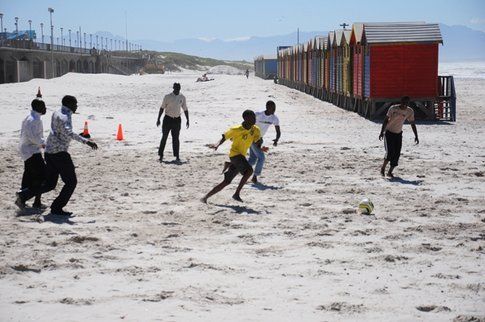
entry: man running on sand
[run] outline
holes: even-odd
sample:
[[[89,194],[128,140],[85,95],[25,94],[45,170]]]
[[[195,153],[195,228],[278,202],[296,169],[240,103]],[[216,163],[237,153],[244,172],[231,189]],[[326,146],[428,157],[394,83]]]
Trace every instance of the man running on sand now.
[[[409,121],[415,136],[415,143],[419,144],[418,134],[414,119],[414,110],[408,106],[410,99],[407,95],[401,98],[401,105],[395,105],[390,107],[384,120],[379,137],[379,141],[384,138],[384,143],[386,152],[383,164],[380,171],[382,176],[385,176],[385,170],[388,163],[390,162],[390,167],[387,176],[391,178],[394,177],[393,172],[394,168],[398,165],[398,161],[400,156],[402,144],[402,129],[405,119]]]
[[[254,171],[245,157],[251,144],[256,143],[260,148],[262,143],[260,129],[255,125],[256,119],[255,113],[250,110],[245,110],[242,115],[244,121],[240,125],[232,127],[222,135],[222,139],[217,144],[209,146],[215,150],[228,139],[232,141],[231,149],[229,154],[230,162],[226,162],[224,170],[228,169],[224,174],[224,180],[216,186],[207,194],[201,199],[202,202],[207,203],[208,198],[217,193],[230,184],[239,171],[243,176],[232,198],[238,201],[243,202],[239,195],[242,188],[246,183]]]
[[[45,141],[43,135],[43,126],[41,116],[46,114],[46,108],[45,103],[41,100],[41,96],[38,98],[34,99],[31,103],[32,110],[22,123],[20,139],[19,151],[24,163],[24,171],[21,185],[21,189],[39,189],[45,177],[45,162],[42,156],[42,149],[45,148]],[[42,208],[41,198],[41,194],[36,194],[33,206],[35,208]],[[23,208],[24,204],[16,200],[18,207]]]
[[[63,209],[69,201],[77,185],[77,178],[74,165],[68,150],[71,140],[75,140],[79,142],[87,145],[94,150],[99,149],[96,143],[77,134],[72,131],[72,114],[76,112],[78,105],[77,99],[73,96],[67,95],[62,98],[62,105],[61,109],[54,112],[51,119],[51,130],[47,139],[45,151],[46,171],[46,179],[40,188],[36,189],[24,189],[16,193],[16,205],[21,208],[27,200],[40,193],[45,193],[55,189],[60,175],[64,185],[57,198],[52,202],[51,209],[51,214],[62,216],[70,216],[73,214]]]
[[[270,125],[274,125],[276,132],[276,139],[273,140],[273,146],[276,147],[281,134],[278,117],[275,114],[276,109],[276,105],[273,101],[269,100],[266,104],[266,110],[261,112],[256,112],[256,124],[260,129],[261,133],[261,137],[263,137],[267,131]],[[253,183],[258,183],[257,177],[261,175],[265,159],[264,151],[256,144],[252,144],[250,148],[250,156],[248,161],[251,166],[256,165],[254,170],[254,174],[252,178]]]

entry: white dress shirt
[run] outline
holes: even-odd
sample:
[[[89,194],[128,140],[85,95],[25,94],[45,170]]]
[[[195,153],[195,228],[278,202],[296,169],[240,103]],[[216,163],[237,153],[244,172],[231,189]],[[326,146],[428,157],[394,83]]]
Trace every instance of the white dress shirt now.
[[[23,120],[21,130],[20,137],[19,152],[23,161],[28,160],[32,155],[37,153],[41,153],[42,145],[46,144],[43,137],[43,125],[41,119],[41,114],[37,112],[32,110],[29,116],[28,116]]]
[[[86,143],[88,140],[77,134],[72,131],[72,112],[68,107],[62,106],[60,110],[54,112],[52,116],[51,125],[51,130],[49,135],[47,139],[45,153],[52,154],[68,151],[69,143],[73,139],[82,143]]]
[[[186,104],[186,100],[184,95],[180,94],[176,95],[172,92],[172,93],[166,95],[163,100],[161,108],[164,109],[166,115],[170,117],[175,118],[180,117],[181,113],[181,108],[183,111],[187,111],[188,109]]]

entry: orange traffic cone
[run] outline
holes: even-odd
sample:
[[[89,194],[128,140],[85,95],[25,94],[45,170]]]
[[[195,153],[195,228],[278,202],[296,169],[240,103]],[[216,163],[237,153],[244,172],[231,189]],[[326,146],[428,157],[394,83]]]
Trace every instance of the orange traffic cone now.
[[[91,138],[88,128],[88,122],[86,121],[85,120],[83,132],[79,134],[81,135],[80,136],[84,137],[85,138]]]
[[[38,91],[36,95],[37,98],[42,98],[42,94],[40,88],[41,87],[38,87]]]
[[[87,136],[90,135],[89,132],[88,127],[88,123],[89,122],[85,121],[84,126],[83,135]]]
[[[116,140],[120,141],[124,140],[123,135],[122,125],[120,123],[118,126],[118,130]]]

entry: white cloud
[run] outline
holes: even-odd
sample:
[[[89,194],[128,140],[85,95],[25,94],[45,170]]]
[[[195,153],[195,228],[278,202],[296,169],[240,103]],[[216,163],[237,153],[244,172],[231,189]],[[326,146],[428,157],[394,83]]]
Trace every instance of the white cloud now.
[[[198,37],[200,38],[196,38],[202,41],[209,42],[211,42],[217,39],[213,37]]]
[[[485,18],[472,18],[470,21],[471,24],[485,24]]]
[[[248,36],[245,36],[241,37],[231,38],[229,39],[225,39],[226,42],[237,41],[246,41],[250,39],[252,37]]]

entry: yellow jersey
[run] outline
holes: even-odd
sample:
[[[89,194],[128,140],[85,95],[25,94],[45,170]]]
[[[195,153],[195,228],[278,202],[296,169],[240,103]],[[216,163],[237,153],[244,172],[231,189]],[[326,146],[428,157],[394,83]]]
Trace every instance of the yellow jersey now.
[[[240,155],[246,156],[248,150],[252,144],[260,140],[261,136],[260,130],[258,126],[254,125],[248,130],[241,125],[231,127],[224,135],[225,139],[232,141],[229,157]]]

